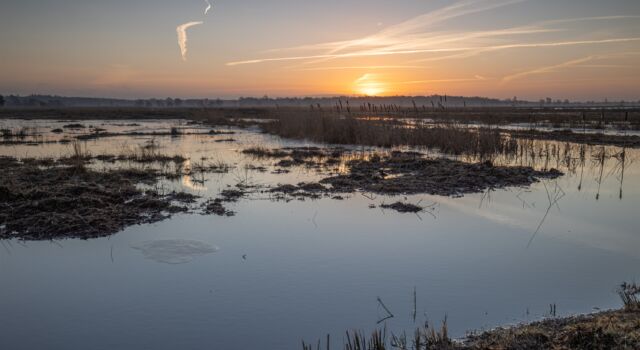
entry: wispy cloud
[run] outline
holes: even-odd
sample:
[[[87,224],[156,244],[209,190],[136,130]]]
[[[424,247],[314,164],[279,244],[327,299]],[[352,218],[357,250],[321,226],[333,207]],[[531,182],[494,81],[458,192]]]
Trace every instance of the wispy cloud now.
[[[423,69],[428,67],[417,65],[374,65],[372,66],[338,66],[318,67],[300,68],[295,70],[302,71],[319,71],[342,70],[391,70],[414,69]]]
[[[475,76],[472,78],[459,78],[439,79],[417,80],[407,81],[403,81],[392,83],[395,85],[402,85],[425,84],[448,83],[469,82],[486,80],[486,78],[479,76]]]
[[[209,0],[204,0],[207,5],[207,8],[206,6],[204,14],[207,15],[210,10],[212,9],[212,5]]]
[[[497,9],[506,6],[524,2],[527,0],[469,0],[456,2],[452,5],[418,16],[398,24],[386,28],[374,34],[357,39],[305,45],[286,49],[276,49],[268,52],[307,51],[303,54],[274,57],[267,57],[227,62],[228,66],[288,61],[302,61],[306,64],[317,64],[328,60],[398,55],[418,55],[423,57],[412,62],[418,62],[465,58],[493,51],[526,48],[545,48],[584,45],[598,45],[639,41],[640,37],[618,37],[602,38],[602,32],[589,39],[588,33],[582,33],[579,39],[572,38],[567,35],[557,35],[552,39],[534,41],[530,36],[564,32],[571,33],[565,28],[555,28],[561,24],[566,24],[591,21],[615,21],[640,18],[634,15],[588,17],[548,20],[527,25],[495,30],[471,31],[437,31],[438,25],[456,18]],[[321,51],[312,55],[308,51]]]
[[[525,2],[527,0],[472,0],[468,1],[460,1],[450,6],[421,15],[401,23],[388,27],[373,35],[358,39],[338,43],[329,53],[333,53],[341,51],[348,48],[362,46],[378,46],[397,42],[397,38],[403,36],[418,33],[439,24],[455,18],[467,15],[486,11],[513,4]]]
[[[182,59],[187,62],[187,52],[188,54],[187,41],[188,43],[187,30],[192,27],[203,24],[203,21],[195,21],[179,25],[177,28],[178,44],[180,48],[181,52]]]
[[[592,56],[582,58],[573,60],[550,66],[540,67],[535,69],[522,72],[507,76],[502,79],[503,84],[532,75],[542,74],[546,73],[555,72],[561,69],[570,67],[585,63],[593,60],[595,58]]]
[[[629,38],[620,38],[597,40],[567,41],[533,43],[513,44],[479,47],[457,47],[443,48],[423,49],[401,50],[380,50],[364,51],[340,54],[329,54],[305,56],[299,56],[257,59],[252,60],[231,62],[227,63],[228,66],[281,61],[290,61],[329,58],[343,58],[400,55],[427,53],[467,52],[471,52],[475,54],[481,52],[523,48],[537,48],[584,45],[589,45],[640,41],[640,37],[633,37]]]
[[[617,53],[601,55],[592,55],[585,57],[568,61],[558,64],[540,67],[506,76],[502,79],[502,83],[508,83],[512,81],[528,77],[528,76],[552,73],[567,69],[576,67],[599,68],[624,67],[619,65],[585,64],[594,61],[600,61],[608,59],[627,57],[639,54],[636,52],[624,52],[622,53]]]

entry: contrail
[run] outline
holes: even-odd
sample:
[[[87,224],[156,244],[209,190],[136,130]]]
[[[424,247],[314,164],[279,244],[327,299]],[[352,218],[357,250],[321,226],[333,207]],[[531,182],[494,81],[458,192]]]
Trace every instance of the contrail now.
[[[181,51],[182,59],[187,62],[187,40],[188,42],[187,33],[187,29],[194,26],[203,24],[202,20],[197,22],[191,22],[181,25],[177,27],[178,43]]]
[[[206,2],[207,6],[204,13],[206,16],[211,9],[212,7],[212,4],[208,1],[210,0],[203,0]]]
[[[633,37],[629,38],[618,38],[598,40],[569,41],[559,42],[526,43],[520,44],[512,44],[481,47],[460,47],[404,50],[376,50],[362,51],[340,54],[331,54],[304,56],[285,57],[269,58],[230,62],[225,65],[232,66],[261,63],[268,62],[319,59],[329,58],[330,59],[341,58],[364,57],[370,57],[396,55],[404,55],[426,53],[462,52],[491,51],[524,48],[538,48],[585,45],[592,45],[614,43],[633,42],[640,41],[640,37]]]
[[[550,66],[541,67],[531,70],[510,75],[503,78],[501,83],[507,83],[528,76],[555,72],[562,69],[578,66],[584,66],[583,63],[614,58],[627,57],[631,55],[636,55],[639,53],[633,52],[628,52],[624,53],[617,53],[601,55],[593,55],[573,60]],[[595,65],[594,67],[603,66],[601,65]],[[607,67],[611,67],[611,65],[604,65]]]

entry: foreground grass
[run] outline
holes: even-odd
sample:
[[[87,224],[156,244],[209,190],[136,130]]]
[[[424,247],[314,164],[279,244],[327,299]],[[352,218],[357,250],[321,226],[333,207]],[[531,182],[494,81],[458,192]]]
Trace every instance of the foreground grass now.
[[[503,349],[524,350],[555,349],[606,350],[604,349],[623,350],[640,349],[640,285],[623,283],[618,291],[624,305],[623,309],[565,318],[552,318],[529,324],[525,324],[507,328],[498,328],[487,332],[472,334],[462,341],[454,341],[449,337],[446,318],[439,328],[432,327],[428,324],[418,329],[410,337],[393,335],[387,336],[386,330],[376,330],[368,337],[361,332],[353,331],[347,332],[345,340],[345,350],[352,350],[476,350]],[[303,350],[313,350],[314,346],[303,343]],[[320,342],[315,348],[320,348]]]

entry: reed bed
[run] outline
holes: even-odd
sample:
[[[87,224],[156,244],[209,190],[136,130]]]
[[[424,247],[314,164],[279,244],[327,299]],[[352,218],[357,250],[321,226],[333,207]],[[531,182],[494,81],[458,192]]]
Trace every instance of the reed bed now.
[[[471,129],[453,124],[444,124],[435,126],[419,123],[410,127],[404,124],[400,124],[392,120],[381,119],[373,120],[367,120],[334,114],[328,114],[315,112],[303,113],[282,112],[278,115],[277,119],[262,126],[265,131],[283,137],[297,139],[306,139],[323,143],[345,145],[361,145],[383,147],[412,146],[436,149],[445,154],[474,156],[485,160],[497,154],[515,153],[517,149],[517,142],[497,129],[486,128],[480,129]]]

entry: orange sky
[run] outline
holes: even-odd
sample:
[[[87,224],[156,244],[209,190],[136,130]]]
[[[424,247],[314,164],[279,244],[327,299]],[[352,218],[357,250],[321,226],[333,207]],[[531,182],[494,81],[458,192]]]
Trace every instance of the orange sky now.
[[[3,48],[0,75],[0,93],[46,93],[81,96],[140,97],[201,97],[359,95],[428,95],[433,93],[537,100],[546,97],[577,100],[640,99],[640,2],[628,0],[597,1],[593,0],[476,0],[446,1],[399,0],[392,3],[380,0],[327,1],[279,0],[267,3],[250,0],[244,3],[218,1],[206,16],[202,0],[187,1],[181,6],[169,1],[138,0],[133,2],[118,0],[107,2],[70,0],[62,1],[44,0],[40,4],[18,3],[9,5],[0,15],[0,42]],[[181,53],[176,27],[192,22],[183,32]]]

